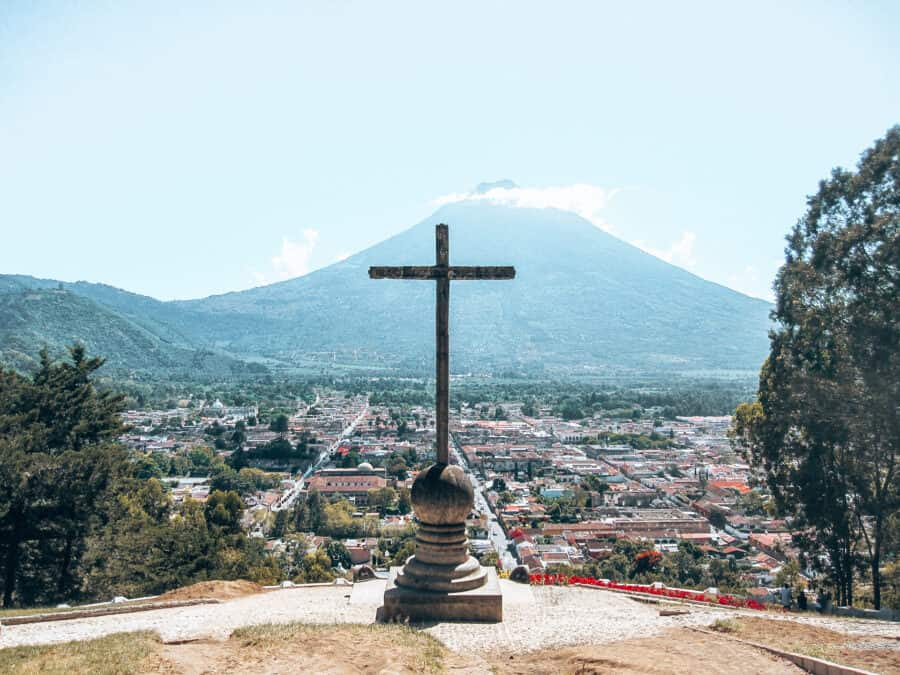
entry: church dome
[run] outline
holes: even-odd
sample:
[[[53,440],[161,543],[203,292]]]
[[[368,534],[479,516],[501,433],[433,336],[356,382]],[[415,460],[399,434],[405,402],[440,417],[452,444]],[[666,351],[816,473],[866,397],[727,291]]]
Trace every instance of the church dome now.
[[[372,471],[374,470],[372,464],[368,462],[362,462],[357,466],[357,470],[362,471]]]

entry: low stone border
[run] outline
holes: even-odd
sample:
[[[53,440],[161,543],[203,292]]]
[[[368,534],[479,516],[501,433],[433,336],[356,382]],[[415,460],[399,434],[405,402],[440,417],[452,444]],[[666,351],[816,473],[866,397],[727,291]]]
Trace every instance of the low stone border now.
[[[46,622],[60,621],[104,616],[174,608],[205,604],[221,604],[220,600],[208,598],[180,600],[117,607],[113,606],[93,609],[53,612],[41,614],[25,615],[11,617],[0,620],[0,626],[10,626]]]
[[[807,672],[816,675],[877,675],[876,673],[838,664],[822,659],[800,654],[785,651],[763,644],[745,640],[722,633],[701,628],[694,627],[692,630],[709,635],[723,637],[776,655],[793,663]]]

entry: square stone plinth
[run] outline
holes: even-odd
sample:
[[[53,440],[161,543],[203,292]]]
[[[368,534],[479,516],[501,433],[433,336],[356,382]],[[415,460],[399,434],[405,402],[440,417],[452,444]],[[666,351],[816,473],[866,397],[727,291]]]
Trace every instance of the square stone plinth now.
[[[452,593],[433,592],[421,590],[412,590],[396,585],[396,576],[403,567],[392,567],[384,595],[384,604],[379,610],[378,619],[382,621],[401,621],[408,620],[412,622],[441,621],[486,622],[494,623],[502,621],[502,595],[496,569],[492,567],[485,568],[487,575],[486,583],[482,587],[467,591]]]

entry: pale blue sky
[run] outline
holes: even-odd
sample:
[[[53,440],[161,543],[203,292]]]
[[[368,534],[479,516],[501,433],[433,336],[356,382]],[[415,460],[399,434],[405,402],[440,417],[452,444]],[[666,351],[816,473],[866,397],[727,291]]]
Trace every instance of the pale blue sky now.
[[[407,228],[430,213],[439,197],[469,190],[478,182],[510,177],[523,189],[498,198],[515,203],[564,205],[578,210],[626,241],[635,242],[706,278],[764,298],[782,256],[784,235],[803,211],[805,197],[834,165],[854,166],[860,152],[900,119],[900,3],[388,2],[185,3],[179,2],[0,2],[0,272],[100,281],[164,299],[194,297],[248,287],[323,266]]]

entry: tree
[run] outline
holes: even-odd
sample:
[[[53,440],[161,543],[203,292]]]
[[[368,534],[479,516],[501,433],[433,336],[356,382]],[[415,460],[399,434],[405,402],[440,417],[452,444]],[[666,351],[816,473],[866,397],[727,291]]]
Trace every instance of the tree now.
[[[280,414],[270,423],[270,430],[278,433],[281,440],[284,440],[289,428],[289,420],[287,416],[283,414]]]
[[[132,469],[122,448],[109,442],[124,430],[117,413],[123,406],[123,397],[95,389],[91,375],[104,364],[101,358],[87,358],[83,346],[71,347],[69,361],[53,364],[46,351],[41,352],[38,370],[31,379],[0,369],[0,486],[0,575],[3,585],[3,606],[57,601],[75,594],[78,585],[75,573],[85,549],[85,541],[95,523],[95,513],[120,475]]]
[[[535,417],[537,413],[536,404],[535,399],[531,398],[522,403],[521,411],[522,415],[529,417]]]
[[[304,556],[301,560],[298,573],[295,577],[293,581],[297,583],[318,583],[332,581],[335,577],[331,567],[331,561],[326,552],[321,549],[317,550]]]
[[[393,556],[391,563],[394,566],[400,566],[405,564],[408,558],[415,553],[415,540],[411,538],[410,539],[406,539]]]
[[[900,415],[896,414],[900,391],[900,220],[900,129],[897,125],[863,154],[855,172],[836,168],[808,201],[806,212],[789,235],[785,261],[776,278],[775,328],[770,332],[770,353],[761,370],[757,402],[737,408],[734,436],[756,466],[763,468],[779,509],[814,527],[815,541],[826,550],[840,603],[851,604],[854,565],[859,555],[864,552],[872,579],[875,607],[880,607],[881,561],[891,536],[891,519],[900,505],[900,480],[897,475],[896,453],[900,443]]]
[[[408,514],[412,510],[411,493],[409,488],[402,487],[398,489],[397,510],[400,515]]]
[[[395,453],[390,458],[387,465],[387,473],[399,480],[405,480],[408,475],[408,466],[406,461],[403,456]]]
[[[724,512],[719,509],[711,509],[708,520],[712,526],[719,530],[724,530],[728,522]]]
[[[221,492],[234,491],[241,495],[249,493],[254,490],[254,486],[252,482],[245,477],[242,477],[240,473],[227,465],[223,464],[215,467],[210,474],[210,479],[209,483],[211,491],[223,491]]]
[[[371,489],[368,492],[368,502],[370,506],[376,508],[381,516],[385,515],[387,511],[393,507],[398,497],[396,489],[387,487]]]
[[[276,512],[271,533],[272,538],[279,539],[283,537],[287,529],[288,517],[288,512],[283,509]]]
[[[208,524],[218,528],[225,534],[236,534],[241,532],[241,519],[244,509],[244,505],[238,493],[233,491],[224,492],[219,489],[210,494],[205,505],[205,517]]]
[[[569,421],[577,419],[581,419],[585,416],[583,411],[577,401],[569,399],[563,405],[561,409],[561,415],[564,420]]]
[[[339,566],[346,570],[352,566],[352,561],[349,552],[346,547],[342,542],[336,540],[332,540],[325,546],[325,551],[331,561],[331,566],[335,568]]]

